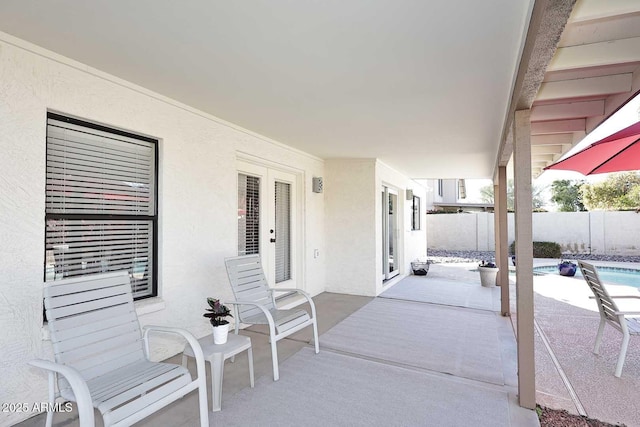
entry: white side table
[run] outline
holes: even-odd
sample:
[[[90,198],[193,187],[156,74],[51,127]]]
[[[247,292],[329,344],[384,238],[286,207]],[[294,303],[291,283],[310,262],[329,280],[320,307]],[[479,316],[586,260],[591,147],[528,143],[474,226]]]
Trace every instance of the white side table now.
[[[224,361],[238,354],[243,351],[247,350],[248,354],[249,372],[251,389],[254,385],[253,357],[250,337],[229,333],[227,343],[218,345],[214,344],[212,335],[205,336],[199,340],[206,361],[210,363],[211,368],[212,398],[212,411],[221,411],[221,401],[224,365]],[[182,365],[186,367],[187,363],[187,357],[194,357],[191,347],[188,344],[183,351],[182,361]]]

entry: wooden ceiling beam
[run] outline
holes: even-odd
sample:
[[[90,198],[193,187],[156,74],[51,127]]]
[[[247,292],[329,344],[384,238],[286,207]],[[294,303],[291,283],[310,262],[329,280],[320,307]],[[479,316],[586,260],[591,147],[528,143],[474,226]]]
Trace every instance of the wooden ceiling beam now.
[[[534,106],[531,113],[531,121],[541,121],[565,119],[574,119],[604,115],[605,105],[604,100],[596,100],[590,101],[567,103],[540,105]]]
[[[580,22],[585,22],[597,20],[602,20],[629,14],[640,12],[640,5],[637,0],[617,0],[613,1],[591,0],[582,0],[576,7],[569,21],[570,25]]]
[[[582,119],[557,120],[538,122],[531,122],[531,131],[532,135],[564,133],[585,131],[586,121],[583,117]]]
[[[535,135],[531,136],[531,145],[554,145],[573,144],[573,133],[568,133],[566,134],[540,135]]]
[[[626,39],[558,48],[546,72],[567,70],[596,67],[602,67],[611,65],[632,63],[640,61],[640,37],[635,37]]]
[[[542,84],[535,101],[561,100],[566,99],[592,97],[600,96],[604,97],[610,95],[630,92],[632,88],[633,73],[620,74],[571,80],[547,82]]]
[[[531,150],[532,156],[541,155],[553,155],[562,154],[565,144],[553,145],[552,143],[547,145],[532,145]]]

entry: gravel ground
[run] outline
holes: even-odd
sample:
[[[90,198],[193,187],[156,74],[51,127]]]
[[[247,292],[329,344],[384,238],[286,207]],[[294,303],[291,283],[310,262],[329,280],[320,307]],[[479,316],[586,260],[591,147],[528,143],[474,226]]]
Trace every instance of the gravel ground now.
[[[472,262],[476,262],[493,260],[495,256],[495,252],[491,251],[470,251],[448,250],[437,250],[429,249],[427,259],[433,263],[449,263]],[[640,262],[640,256],[601,255],[593,254],[568,254],[563,254],[563,259],[587,259],[595,261],[630,262]]]
[[[557,410],[538,406],[537,410],[539,417],[541,427],[624,427],[624,424],[612,424],[578,415],[571,414],[565,410]]]

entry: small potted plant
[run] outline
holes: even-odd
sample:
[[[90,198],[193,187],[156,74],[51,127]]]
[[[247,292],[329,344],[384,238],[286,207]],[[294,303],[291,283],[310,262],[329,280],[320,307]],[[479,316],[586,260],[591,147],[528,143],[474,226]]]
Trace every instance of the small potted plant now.
[[[566,276],[571,277],[575,276],[577,269],[577,264],[569,260],[563,260],[558,264],[559,274],[563,276]]]
[[[497,276],[499,270],[494,262],[488,261],[483,260],[478,267],[480,274],[481,285],[484,287],[491,287],[496,286],[496,282]]]
[[[230,309],[224,305],[217,299],[216,299],[210,297],[206,299],[210,308],[207,308],[202,317],[208,317],[213,328],[214,344],[226,344],[229,328],[229,321],[224,318],[228,316],[233,317],[230,313]]]

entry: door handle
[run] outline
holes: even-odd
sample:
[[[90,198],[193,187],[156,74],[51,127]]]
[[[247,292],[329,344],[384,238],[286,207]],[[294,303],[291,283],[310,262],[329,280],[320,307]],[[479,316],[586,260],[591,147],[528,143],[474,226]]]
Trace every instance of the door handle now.
[[[271,243],[275,243],[276,241],[276,239],[275,238],[271,238],[270,241]]]

